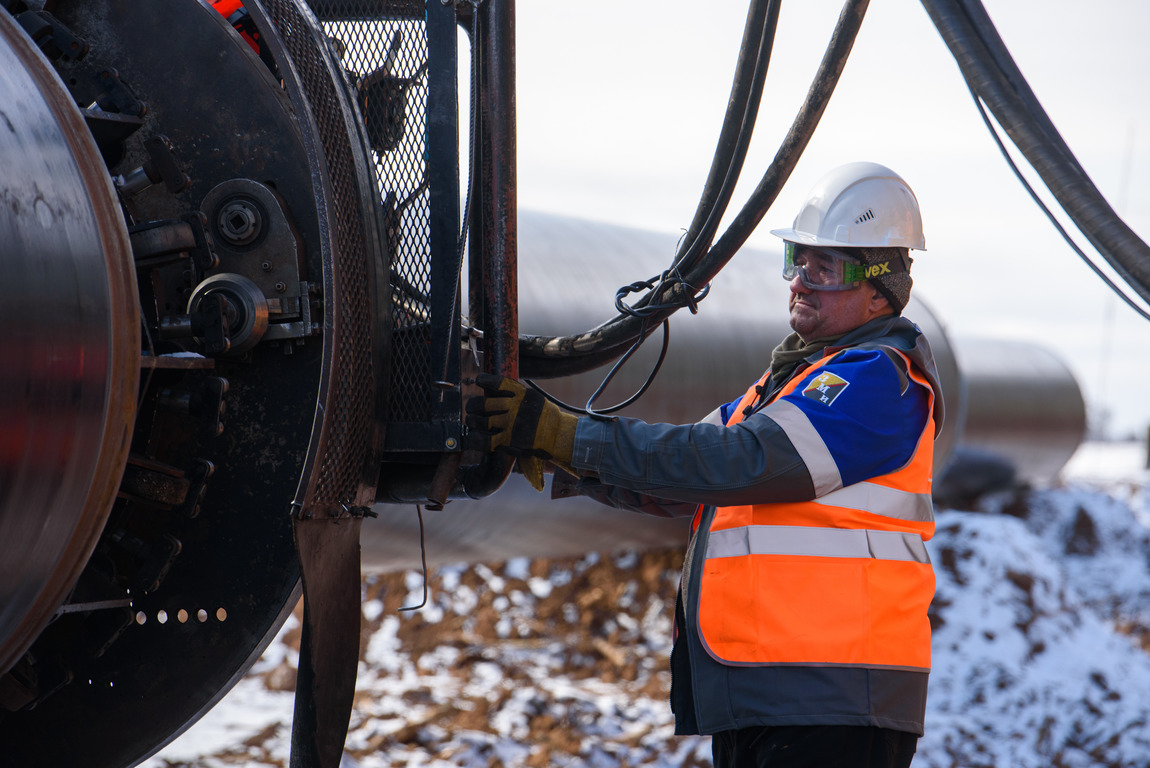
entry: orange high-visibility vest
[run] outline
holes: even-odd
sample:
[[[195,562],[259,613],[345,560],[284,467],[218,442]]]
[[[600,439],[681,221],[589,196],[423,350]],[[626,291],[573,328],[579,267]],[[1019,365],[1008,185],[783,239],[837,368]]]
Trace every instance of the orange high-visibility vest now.
[[[930,629],[927,611],[935,589],[934,573],[923,543],[933,535],[934,525],[930,498],[934,431],[934,391],[903,353],[886,348],[903,359],[907,374],[930,393],[930,413],[911,460],[901,468],[805,502],[760,504],[717,508],[710,526],[697,609],[701,640],[711,656],[731,665],[842,665],[928,671],[930,666]],[[831,354],[788,382],[771,402],[790,393],[813,371],[836,357]],[[751,386],[731,417],[728,426],[742,422],[744,409],[758,401],[756,386]],[[757,386],[766,386],[766,375]]]

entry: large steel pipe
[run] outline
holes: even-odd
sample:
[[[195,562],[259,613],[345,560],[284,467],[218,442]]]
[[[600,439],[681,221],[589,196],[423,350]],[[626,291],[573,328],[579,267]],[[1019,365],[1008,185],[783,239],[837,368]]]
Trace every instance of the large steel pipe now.
[[[1041,482],[1053,478],[1075,452],[1086,433],[1086,409],[1080,388],[1066,364],[1051,351],[1040,345],[1013,340],[957,337],[954,342],[965,385],[965,417],[959,449],[950,467],[957,472],[961,458],[977,455],[999,463],[1017,479],[1029,482]]]
[[[969,456],[968,442],[992,462],[998,475],[1037,481],[1054,478],[1082,438],[1082,398],[1071,373],[1052,356],[1025,343],[964,342],[959,355],[937,318],[916,298],[905,312],[929,336],[944,383],[946,419],[936,453],[936,478],[953,455]],[[787,294],[779,255],[745,247],[721,272],[695,317],[681,311],[671,322],[672,338],[667,359],[649,392],[621,414],[678,424],[696,420],[723,403],[738,397],[769,363],[771,350],[787,332]],[[428,562],[489,561],[521,556],[565,556],[595,550],[679,545],[686,540],[685,522],[620,513],[584,499],[549,500],[515,475],[489,500],[454,502],[441,511],[424,511]],[[590,327],[610,316],[617,287],[661,272],[675,251],[675,236],[520,211],[520,325],[524,333],[559,334]],[[420,566],[419,527],[414,507],[379,505],[380,519],[363,526],[364,568],[386,570]],[[658,353],[659,331],[623,370],[595,406],[603,408],[623,399],[641,385]],[[577,376],[538,382],[561,399],[582,406],[603,378],[606,368]],[[1026,407],[1010,404],[1024,392]],[[969,485],[981,487],[977,476]]]

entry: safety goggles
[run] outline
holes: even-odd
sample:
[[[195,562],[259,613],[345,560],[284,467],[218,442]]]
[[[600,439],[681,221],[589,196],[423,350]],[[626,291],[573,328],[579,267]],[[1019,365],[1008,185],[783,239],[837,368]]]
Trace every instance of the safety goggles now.
[[[840,291],[852,289],[869,277],[867,267],[858,263],[857,259],[839,250],[824,248],[814,248],[784,240],[784,262],[783,277],[791,282],[797,274],[803,285],[808,289],[818,291]]]

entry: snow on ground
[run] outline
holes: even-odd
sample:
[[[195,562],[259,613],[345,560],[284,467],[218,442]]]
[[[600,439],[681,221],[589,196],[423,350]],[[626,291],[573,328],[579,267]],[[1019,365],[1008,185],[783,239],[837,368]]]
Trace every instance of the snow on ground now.
[[[364,578],[364,630],[359,681],[344,762],[347,768],[479,766],[709,766],[709,739],[674,736],[668,705],[669,610],[681,564],[681,552],[647,552],[447,567],[432,573],[430,604],[419,611],[399,611],[423,595],[419,572]],[[1072,459],[1058,485],[985,497],[971,510],[938,509],[936,535],[929,545],[939,583],[931,618],[935,628],[926,735],[920,742],[915,768],[1145,767],[1150,761],[1150,541],[1144,445],[1088,444]],[[207,717],[145,764],[146,768],[251,768],[287,765],[299,621],[293,616],[260,662]]]

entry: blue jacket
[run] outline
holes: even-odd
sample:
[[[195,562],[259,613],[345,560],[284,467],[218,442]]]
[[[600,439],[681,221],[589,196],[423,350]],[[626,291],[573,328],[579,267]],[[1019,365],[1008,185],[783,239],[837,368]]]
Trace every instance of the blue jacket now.
[[[884,475],[908,463],[930,417],[930,393],[907,376],[901,363],[883,349],[892,348],[905,354],[934,390],[936,428],[941,424],[941,393],[930,347],[916,326],[901,317],[888,316],[868,323],[807,360],[808,365],[835,354],[817,373],[831,373],[840,384],[822,389],[805,380],[776,403],[763,407],[780,385],[772,386],[757,406],[736,425],[726,427],[738,399],[721,407],[706,421],[689,425],[650,424],[629,418],[612,421],[580,420],[573,458],[574,468],[598,478],[581,482],[579,492],[613,506],[663,516],[676,516],[713,515],[714,507],[808,501],[854,483]],[[902,686],[897,677],[890,694],[908,701],[895,715],[869,715],[875,704],[864,699],[849,707],[821,708],[820,686],[837,686],[840,682],[804,672],[800,680],[788,666],[747,667],[724,664],[709,654],[700,640],[692,611],[683,611],[682,591],[677,610],[672,696],[677,733],[713,733],[754,724],[869,724],[921,732],[926,680],[919,674]],[[707,536],[694,536],[687,555],[682,586],[688,595],[697,595],[699,572],[690,565],[703,559]],[[803,364],[790,377],[816,378]],[[801,413],[803,426],[798,432],[789,413]],[[868,680],[858,679],[851,687],[868,690]],[[794,697],[796,685],[810,695]],[[812,452],[811,441],[821,445]]]

